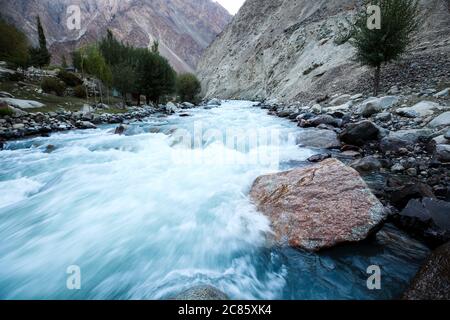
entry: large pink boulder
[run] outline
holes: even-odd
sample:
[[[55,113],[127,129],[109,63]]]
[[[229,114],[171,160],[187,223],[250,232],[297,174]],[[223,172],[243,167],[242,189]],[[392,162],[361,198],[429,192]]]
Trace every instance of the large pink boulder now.
[[[317,251],[325,248],[329,248],[341,243],[361,241],[367,237],[386,217],[385,208],[371,192],[360,176],[358,172],[335,159],[328,159],[314,166],[296,169],[291,171],[259,177],[254,183],[250,194],[258,209],[270,219],[278,242],[288,242],[291,246],[311,251]]]

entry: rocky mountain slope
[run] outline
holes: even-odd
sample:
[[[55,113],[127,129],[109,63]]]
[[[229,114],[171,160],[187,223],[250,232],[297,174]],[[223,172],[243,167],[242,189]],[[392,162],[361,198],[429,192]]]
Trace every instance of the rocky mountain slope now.
[[[282,101],[309,99],[322,95],[367,90],[371,84],[371,76],[366,70],[351,60],[354,50],[350,44],[340,41],[340,31],[348,25],[348,21],[362,4],[361,0],[247,0],[233,21],[213,44],[207,49],[198,66],[198,71],[207,97],[254,99],[275,98]],[[450,2],[446,0],[421,0],[423,23],[418,34],[410,55],[406,56],[396,67],[392,66],[393,72],[384,74],[384,85],[406,81],[420,81],[424,78],[448,79],[450,69],[442,69],[444,64],[448,65],[448,57],[450,53]],[[423,63],[427,64],[426,68],[420,68]],[[393,77],[392,81],[385,81]]]
[[[84,0],[0,0],[1,16],[14,23],[30,36],[33,42],[37,42],[35,17],[39,14],[47,34],[48,41],[57,61],[61,58],[62,54],[68,54],[77,46],[95,41],[104,34],[109,27],[119,39],[136,46],[145,47],[157,39],[160,43],[160,50],[178,71],[192,71],[204,49],[208,46],[231,20],[230,14],[216,2],[210,0]],[[67,25],[67,8],[71,5],[78,5],[81,10],[81,30],[68,30]]]

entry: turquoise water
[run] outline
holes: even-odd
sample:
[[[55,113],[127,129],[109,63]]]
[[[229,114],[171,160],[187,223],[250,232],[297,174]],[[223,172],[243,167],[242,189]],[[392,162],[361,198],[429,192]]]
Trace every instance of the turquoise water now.
[[[235,299],[382,299],[399,297],[427,253],[426,248],[392,229],[365,243],[340,247],[317,255],[303,252],[272,244],[270,222],[255,210],[248,198],[248,192],[255,178],[262,174],[283,170],[295,163],[300,163],[316,152],[295,146],[295,138],[299,131],[295,124],[272,116],[248,102],[231,101],[216,109],[188,111],[191,117],[156,117],[131,125],[124,136],[113,135],[114,127],[106,126],[96,130],[74,131],[9,143],[0,154],[0,299],[167,299],[196,284],[211,284]],[[375,264],[382,268],[382,291],[367,290],[367,267]],[[68,266],[79,265],[81,272],[81,290],[67,290]],[[53,152],[46,151],[49,144],[56,148]]]

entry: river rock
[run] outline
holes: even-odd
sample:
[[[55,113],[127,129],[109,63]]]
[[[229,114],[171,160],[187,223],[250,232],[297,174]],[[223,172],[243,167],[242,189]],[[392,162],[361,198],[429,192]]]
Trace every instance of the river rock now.
[[[0,101],[2,101],[13,107],[21,109],[26,109],[41,108],[45,106],[45,105],[39,102],[31,100],[27,100],[11,98],[0,98]]]
[[[0,92],[0,98],[13,98],[15,97],[11,94],[7,92],[1,91]]]
[[[189,289],[179,294],[175,297],[175,300],[198,301],[222,301],[229,300],[229,298],[226,294],[215,288],[211,286],[207,285],[201,285]]]
[[[436,150],[435,154],[437,159],[438,160],[442,162],[450,162],[450,145],[445,144],[440,144],[436,146]]]
[[[361,103],[357,110],[359,114],[361,114],[363,110],[368,109],[376,110],[378,114],[378,112],[391,108],[392,106],[396,104],[400,101],[400,97],[396,96],[387,96],[383,97],[377,98],[372,97],[367,99]],[[370,107],[367,106],[370,105]]]
[[[333,99],[330,103],[331,106],[337,106],[342,105],[346,103],[350,100],[351,100],[351,95],[347,94],[346,94],[339,96]]]
[[[398,209],[401,210],[405,208],[411,199],[434,198],[434,194],[432,188],[426,184],[422,183],[416,183],[404,186],[397,189],[389,193],[391,203]]]
[[[436,103],[428,101],[422,101],[411,107],[407,108],[403,108],[397,109],[397,114],[408,117],[412,118],[417,117],[423,117],[432,116],[439,107],[440,107],[438,103]]]
[[[127,129],[127,126],[122,124],[123,125],[118,126],[115,130],[115,134],[118,135],[123,135]]]
[[[359,112],[363,117],[367,118],[371,117],[371,116],[381,112],[383,110],[379,104],[372,102],[368,102],[360,107]]]
[[[450,240],[450,202],[443,201],[432,198],[424,198],[422,199],[411,199],[405,208],[400,212],[397,223],[411,234],[426,240],[431,246],[441,245]]]
[[[324,153],[326,154],[320,154],[314,155],[308,158],[308,161],[312,163],[316,163],[321,162],[332,157],[333,156],[329,153]]]
[[[404,299],[409,300],[450,300],[450,243],[447,243],[433,252],[429,259],[418,273],[409,288],[404,295]]]
[[[187,102],[183,102],[181,105],[183,109],[191,109],[195,107],[195,105],[191,103]]]
[[[443,126],[450,126],[450,112],[445,112],[431,121],[428,125],[430,127],[435,128]]]
[[[165,112],[168,114],[173,114],[177,112],[178,111],[178,107],[172,102],[170,102],[166,104],[165,108]]]
[[[392,120],[392,114],[389,112],[383,112],[379,114],[374,118],[378,121],[383,122],[387,122],[391,120]]]
[[[318,127],[316,126],[323,125],[327,125],[335,127],[340,127],[342,124],[342,120],[336,119],[333,116],[329,115],[320,115],[318,116],[313,118],[308,121],[307,122],[309,126]]]
[[[395,132],[391,132],[387,137],[385,137],[381,140],[380,147],[383,152],[392,151],[398,151],[399,149],[408,147],[413,145],[417,143],[422,139],[426,140],[426,139],[430,138],[433,133],[433,130],[423,129],[412,129],[408,130],[400,130]]]
[[[384,207],[372,193],[357,172],[336,159],[329,159],[310,167],[295,169],[290,171],[259,177],[254,183],[250,193],[251,198],[255,203],[259,211],[265,214],[271,221],[278,241],[287,241],[291,246],[311,251],[317,251],[325,248],[329,248],[341,243],[359,241],[364,239],[387,217]]]
[[[82,129],[96,129],[97,127],[92,123],[88,121],[78,121],[76,124],[77,128]]]
[[[308,147],[330,149],[337,148],[341,145],[337,135],[334,131],[330,130],[326,130],[320,129],[313,128],[307,129],[301,131],[297,139],[297,144]]]
[[[361,146],[365,144],[370,141],[378,140],[380,131],[376,125],[370,121],[363,121],[361,122],[349,124],[341,134],[340,139],[344,142],[352,145]]]
[[[365,174],[373,172],[379,171],[382,166],[381,162],[376,158],[372,156],[369,156],[364,158],[354,161],[350,166],[361,174]]]
[[[447,97],[450,95],[450,88],[447,88],[435,94],[434,97],[438,98]]]
[[[444,138],[448,140],[449,140],[450,143],[450,130],[447,130],[445,134],[444,133]]]
[[[209,106],[219,106],[221,105],[221,101],[215,98],[213,99],[212,99],[206,104]]]

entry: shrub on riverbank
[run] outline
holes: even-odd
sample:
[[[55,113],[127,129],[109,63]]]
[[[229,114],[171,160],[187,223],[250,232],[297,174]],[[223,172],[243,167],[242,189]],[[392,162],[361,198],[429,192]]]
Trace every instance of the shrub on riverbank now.
[[[48,77],[49,78],[44,78],[44,79],[41,84],[41,87],[44,92],[49,94],[53,94],[54,93],[59,96],[63,96],[66,89],[66,85],[64,83],[57,79]]]
[[[87,96],[87,91],[85,86],[83,85],[79,85],[74,88],[74,96],[78,98],[85,99]]]
[[[73,73],[65,71],[60,71],[58,74],[58,78],[66,84],[67,86],[72,87],[76,87],[82,85],[83,81],[77,76]]]

